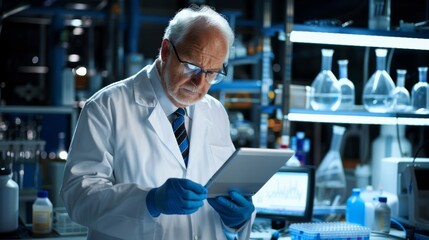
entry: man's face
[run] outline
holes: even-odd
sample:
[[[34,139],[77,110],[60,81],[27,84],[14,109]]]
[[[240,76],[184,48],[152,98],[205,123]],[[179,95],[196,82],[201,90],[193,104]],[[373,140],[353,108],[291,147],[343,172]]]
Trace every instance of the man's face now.
[[[194,29],[179,43],[170,42],[169,40],[163,40],[162,47],[162,59],[164,63],[161,72],[161,76],[163,87],[171,101],[178,107],[185,107],[193,104],[202,99],[209,89],[211,84],[205,80],[206,75],[202,73],[190,76],[186,74],[186,66],[178,60],[177,54],[182,61],[189,62],[206,70],[221,70],[228,50],[226,41],[217,30],[202,29]],[[176,53],[173,48],[173,43],[176,49]]]

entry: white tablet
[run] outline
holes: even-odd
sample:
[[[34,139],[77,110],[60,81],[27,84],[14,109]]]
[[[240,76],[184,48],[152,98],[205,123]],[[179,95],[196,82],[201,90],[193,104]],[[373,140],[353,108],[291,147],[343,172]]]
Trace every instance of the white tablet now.
[[[211,178],[205,186],[208,190],[208,198],[212,198],[218,196],[227,196],[230,190],[235,190],[246,196],[252,196],[294,155],[294,151],[289,149],[275,149],[253,148],[241,148],[236,150],[224,164]]]

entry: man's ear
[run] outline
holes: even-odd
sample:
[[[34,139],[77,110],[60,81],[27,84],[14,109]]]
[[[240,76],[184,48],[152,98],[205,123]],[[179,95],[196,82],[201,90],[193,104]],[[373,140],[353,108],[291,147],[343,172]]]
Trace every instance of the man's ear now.
[[[164,63],[167,59],[167,55],[168,56],[170,50],[169,45],[169,41],[167,39],[163,39],[162,41],[161,48],[161,59]]]

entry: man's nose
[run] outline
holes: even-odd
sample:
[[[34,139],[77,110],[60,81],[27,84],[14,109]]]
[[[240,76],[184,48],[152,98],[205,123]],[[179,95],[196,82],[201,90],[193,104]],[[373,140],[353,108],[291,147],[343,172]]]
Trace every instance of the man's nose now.
[[[201,71],[201,72],[197,74],[192,76],[192,80],[194,84],[198,86],[205,82],[206,74],[205,72]]]

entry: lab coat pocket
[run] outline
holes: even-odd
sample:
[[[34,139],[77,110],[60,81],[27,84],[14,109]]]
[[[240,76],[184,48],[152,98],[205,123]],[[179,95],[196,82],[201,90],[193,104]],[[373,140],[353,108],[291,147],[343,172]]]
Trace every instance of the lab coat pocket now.
[[[223,146],[211,145],[211,154],[213,157],[213,159],[215,162],[219,162],[221,165],[228,160],[228,158],[232,155],[234,151],[234,147],[232,146]]]
[[[212,159],[211,159],[208,170],[209,172],[209,176],[212,176],[228,159],[233,153],[234,151],[234,147],[232,146],[224,146],[212,145],[210,146],[211,154],[210,154]]]

